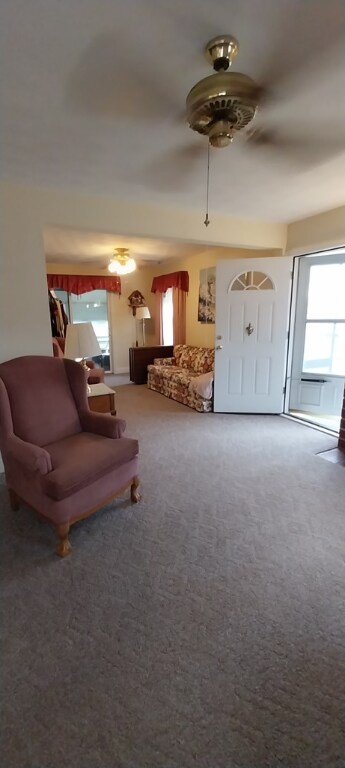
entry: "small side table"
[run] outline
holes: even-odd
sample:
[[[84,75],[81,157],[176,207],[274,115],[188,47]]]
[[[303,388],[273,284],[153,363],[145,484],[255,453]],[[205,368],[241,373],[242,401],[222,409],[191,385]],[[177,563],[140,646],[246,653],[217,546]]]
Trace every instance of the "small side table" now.
[[[90,385],[91,393],[88,394],[88,399],[90,410],[94,412],[103,413],[111,413],[111,415],[116,415],[115,402],[115,391],[103,383],[98,383]]]

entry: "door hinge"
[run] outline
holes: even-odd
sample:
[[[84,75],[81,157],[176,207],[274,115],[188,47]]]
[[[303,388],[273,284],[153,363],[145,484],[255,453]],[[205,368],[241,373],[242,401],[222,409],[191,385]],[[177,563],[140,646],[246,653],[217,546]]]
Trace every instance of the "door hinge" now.
[[[283,391],[282,389],[284,396],[286,393],[286,384],[283,388]]]

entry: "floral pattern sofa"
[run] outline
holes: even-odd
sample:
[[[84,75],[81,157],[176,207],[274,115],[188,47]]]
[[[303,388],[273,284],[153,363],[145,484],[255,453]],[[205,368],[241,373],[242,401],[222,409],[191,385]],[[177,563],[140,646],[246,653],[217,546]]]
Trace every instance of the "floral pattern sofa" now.
[[[170,358],[156,358],[154,363],[148,366],[148,377],[147,384],[149,388],[201,412],[208,412],[213,410],[213,381],[214,359],[214,349],[181,345],[175,345],[174,350],[174,356]]]

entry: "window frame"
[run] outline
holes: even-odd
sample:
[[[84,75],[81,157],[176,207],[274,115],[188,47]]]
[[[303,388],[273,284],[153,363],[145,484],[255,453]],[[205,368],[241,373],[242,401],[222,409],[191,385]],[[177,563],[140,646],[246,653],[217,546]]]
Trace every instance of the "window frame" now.
[[[345,379],[345,374],[338,374],[310,371],[304,369],[304,354],[306,335],[306,330],[309,323],[329,324],[331,323],[335,326],[345,323],[345,319],[324,318],[320,319],[311,318],[307,319],[308,300],[310,273],[311,267],[315,265],[328,265],[338,263],[345,263],[345,249],[341,249],[340,253],[325,252],[321,255],[307,255],[300,257],[299,270],[296,314],[295,331],[295,343],[297,348],[295,353],[294,370],[299,360],[299,368],[301,377],[316,378],[314,379],[326,378]]]

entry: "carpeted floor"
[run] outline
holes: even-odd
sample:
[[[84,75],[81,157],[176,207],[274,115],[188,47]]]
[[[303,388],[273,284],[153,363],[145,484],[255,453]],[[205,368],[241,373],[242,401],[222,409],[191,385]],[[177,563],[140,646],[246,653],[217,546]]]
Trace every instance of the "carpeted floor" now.
[[[345,470],[314,455],[335,445],[336,439],[279,417],[199,414],[142,387],[117,387],[117,413],[128,418],[127,434],[140,437],[143,502],[133,508],[125,497],[71,530],[72,556],[61,561],[53,553],[55,538],[51,529],[23,507],[17,514],[9,510],[5,488],[1,486],[3,599],[3,739],[1,765],[5,768],[272,768],[345,768],[345,639],[344,598],[345,574]]]

